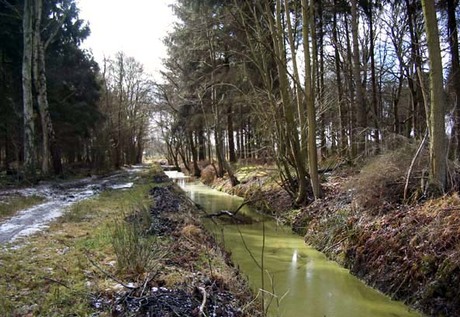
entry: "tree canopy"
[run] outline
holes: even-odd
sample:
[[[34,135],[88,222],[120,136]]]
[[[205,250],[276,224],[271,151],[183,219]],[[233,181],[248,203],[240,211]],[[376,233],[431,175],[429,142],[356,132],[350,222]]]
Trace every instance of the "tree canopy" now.
[[[108,60],[101,66],[97,64],[90,52],[83,49],[79,46],[91,33],[87,23],[80,18],[76,0],[36,0],[24,1],[9,0],[0,2],[0,110],[2,114],[0,125],[0,168],[12,174],[22,169],[30,180],[38,176],[50,175],[49,165],[53,166],[54,174],[62,174],[62,164],[71,169],[78,166],[86,166],[92,168],[110,168],[141,161],[147,137],[149,118],[149,105],[152,101],[151,90],[153,84],[140,63],[120,52],[113,60]]]

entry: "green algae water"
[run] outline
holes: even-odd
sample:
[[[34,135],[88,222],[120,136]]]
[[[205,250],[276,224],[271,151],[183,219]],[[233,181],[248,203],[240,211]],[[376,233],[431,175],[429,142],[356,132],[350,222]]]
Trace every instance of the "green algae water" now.
[[[207,221],[205,224],[225,246],[227,250],[231,252],[233,261],[248,278],[255,293],[265,294],[264,300],[268,311],[268,316],[293,317],[409,317],[421,315],[399,302],[394,301],[366,285],[336,263],[328,260],[323,254],[305,245],[302,237],[294,234],[285,226],[278,226],[273,219],[259,214],[244,206],[239,212],[253,219],[251,224],[237,225],[219,221]],[[182,181],[178,184],[184,189],[191,199],[200,205],[209,213],[224,210],[235,210],[242,204],[242,199],[213,190],[199,183],[187,183]],[[264,270],[263,281],[260,267],[262,260],[262,249],[264,249],[263,266]],[[262,285],[265,291],[261,293]]]

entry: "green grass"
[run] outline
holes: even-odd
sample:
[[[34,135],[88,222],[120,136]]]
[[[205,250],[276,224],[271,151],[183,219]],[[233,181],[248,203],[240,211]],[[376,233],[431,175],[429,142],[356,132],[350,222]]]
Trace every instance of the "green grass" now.
[[[143,283],[158,273],[159,279],[166,287],[188,288],[191,277],[199,270],[221,285],[226,285],[247,302],[249,288],[242,290],[243,284],[238,274],[226,264],[224,254],[207,239],[205,234],[195,223],[191,215],[187,213],[175,213],[169,216],[185,227],[178,227],[171,236],[159,237],[148,234],[150,226],[150,211],[151,197],[147,194],[152,186],[163,186],[151,184],[153,170],[139,178],[131,189],[123,191],[107,191],[94,198],[80,202],[74,205],[58,220],[52,223],[47,230],[27,238],[26,243],[14,248],[7,246],[0,249],[0,313],[1,317],[32,316],[92,316],[107,317],[112,316],[111,311],[97,311],[91,304],[93,298],[98,297],[112,300],[118,296],[120,289],[119,283]]]
[[[20,210],[28,208],[38,204],[46,200],[42,197],[33,195],[34,196],[15,196],[9,197],[4,201],[0,201],[0,220],[9,217],[13,215]]]
[[[148,191],[150,187],[145,179],[141,180],[140,184],[136,184],[132,189],[124,191],[108,191],[95,198],[80,202],[74,205],[57,221],[52,224],[50,228],[27,239],[27,243],[18,248],[0,248],[0,310],[4,316],[88,316],[96,311],[90,304],[90,298],[101,291],[113,288],[116,283],[100,270],[117,275],[117,256],[113,247],[113,235],[116,225],[124,222],[125,216],[137,211],[140,206],[147,206],[150,202]]]

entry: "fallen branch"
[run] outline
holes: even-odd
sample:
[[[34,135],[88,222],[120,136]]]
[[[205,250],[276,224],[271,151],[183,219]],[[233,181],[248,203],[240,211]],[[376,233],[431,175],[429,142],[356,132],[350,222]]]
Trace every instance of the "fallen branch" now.
[[[222,210],[218,212],[204,215],[203,217],[205,218],[209,218],[218,217],[226,215],[226,216],[235,217],[242,208],[243,207],[248,204],[260,200],[260,198],[258,199],[248,200],[243,202],[237,209],[233,212],[226,210]]]
[[[204,215],[203,218],[207,218],[218,217],[226,215],[231,217],[235,217],[235,214],[227,210],[221,210],[221,211],[214,213]]]
[[[88,261],[100,271],[108,277],[118,283],[124,287],[128,289],[135,290],[140,288],[140,286],[131,286],[127,285],[123,282],[117,278],[113,275],[107,272],[103,269],[96,263],[90,258],[88,254],[85,254]]]
[[[414,156],[412,160],[409,168],[407,172],[405,185],[403,195],[403,199],[406,203],[407,199],[407,194],[410,178],[412,171],[414,167],[415,163],[423,148],[426,140],[428,136],[428,130],[426,130],[425,134]]]
[[[199,289],[203,296],[203,298],[202,302],[199,308],[199,316],[206,316],[206,313],[205,315],[204,310],[206,305],[207,297],[207,293],[204,287],[198,287],[198,291]]]

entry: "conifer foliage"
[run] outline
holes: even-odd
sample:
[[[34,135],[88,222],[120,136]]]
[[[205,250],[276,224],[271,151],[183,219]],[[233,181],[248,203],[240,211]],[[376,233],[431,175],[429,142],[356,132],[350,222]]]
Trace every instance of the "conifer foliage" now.
[[[140,63],[120,52],[101,66],[96,63],[91,53],[79,47],[90,34],[88,23],[81,20],[76,0],[6,0],[0,2],[0,171],[31,181],[44,177],[61,174],[68,170],[83,167],[103,169],[141,162],[146,140],[152,84]]]

